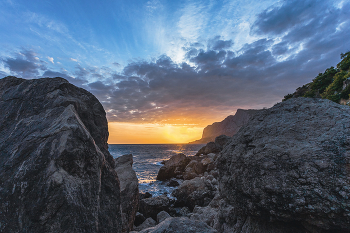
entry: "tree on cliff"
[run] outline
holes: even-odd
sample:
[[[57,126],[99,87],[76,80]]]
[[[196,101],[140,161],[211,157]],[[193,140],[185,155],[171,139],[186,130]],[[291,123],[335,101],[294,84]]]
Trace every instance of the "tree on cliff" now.
[[[350,80],[346,81],[350,78],[350,71],[349,73],[350,65],[350,51],[345,53],[341,53],[341,57],[342,61],[338,63],[336,68],[332,67],[326,69],[324,73],[319,73],[318,76],[313,79],[312,82],[306,84],[301,87],[297,88],[293,94],[289,94],[284,97],[283,101],[295,97],[304,97],[323,98],[331,100],[335,102],[339,103],[341,99],[349,100],[350,88]]]

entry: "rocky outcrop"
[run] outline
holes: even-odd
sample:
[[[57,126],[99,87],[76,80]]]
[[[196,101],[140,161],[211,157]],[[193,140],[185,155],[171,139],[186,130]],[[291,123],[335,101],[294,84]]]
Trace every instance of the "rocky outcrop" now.
[[[63,78],[25,80],[12,77],[7,77],[0,80],[0,200],[0,232],[121,232],[120,197],[119,183],[113,158],[108,151],[108,127],[104,109],[97,99],[90,93],[69,83]]]
[[[205,172],[210,172],[216,168],[215,158],[216,160],[217,155],[211,154],[200,156],[187,156],[183,154],[178,154],[173,156],[168,160],[164,162],[164,166],[160,168],[159,173],[158,171],[157,179],[162,181],[169,180],[167,186],[179,186],[178,182],[173,179],[180,179],[189,180],[199,176],[203,176]]]
[[[132,230],[135,219],[136,213],[138,209],[139,200],[139,196],[138,179],[135,172],[132,167],[133,161],[133,156],[130,154],[124,155],[115,159],[116,166],[115,170],[117,173],[120,183],[121,201],[122,215],[123,223],[122,232],[128,232]]]
[[[239,131],[240,128],[247,123],[251,116],[260,111],[262,110],[248,110],[238,109],[235,115],[231,115],[227,117],[222,121],[220,122],[216,122],[204,128],[202,136],[202,139],[191,142],[189,143],[203,144],[214,141],[216,137],[220,136],[221,135],[232,136]]]
[[[254,115],[247,125],[240,130],[223,150],[218,159],[218,166],[220,173],[220,193],[231,206],[231,219],[221,220],[229,231],[221,229],[221,232],[253,232],[260,228],[262,232],[278,232],[282,229],[292,229],[296,232],[349,232],[350,226],[350,116],[350,108],[332,102],[328,100],[305,98],[294,98],[278,104],[271,108],[262,111]]]
[[[191,160],[190,158],[185,155],[181,153],[180,153],[171,157],[169,160],[165,161],[164,166],[161,167],[159,171],[156,179],[162,181],[167,180],[171,178],[180,178],[177,176],[180,176],[184,171],[186,167]]]
[[[155,227],[148,228],[141,231],[139,232],[142,233],[156,233],[160,232],[165,233],[199,233],[197,232],[206,233],[213,233],[218,232],[201,221],[199,221],[191,220],[187,218],[183,217],[172,217],[166,219]]]

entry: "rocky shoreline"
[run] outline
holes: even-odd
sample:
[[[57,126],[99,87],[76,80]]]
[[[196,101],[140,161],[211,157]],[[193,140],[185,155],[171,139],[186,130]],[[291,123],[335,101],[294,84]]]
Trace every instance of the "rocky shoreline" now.
[[[350,231],[350,108],[323,99],[295,98],[277,104],[271,108],[259,111],[232,137],[220,136],[198,151],[197,156],[176,155],[165,161],[156,178],[178,188],[171,193],[174,198],[163,195],[154,197],[139,193],[137,176],[132,168],[133,160],[132,155],[125,155],[115,159],[108,152],[108,131],[105,110],[92,94],[67,82],[63,78],[23,80],[11,76],[0,80],[0,193],[0,232],[154,232],[191,232],[272,233],[276,232],[329,233],[345,233]]]

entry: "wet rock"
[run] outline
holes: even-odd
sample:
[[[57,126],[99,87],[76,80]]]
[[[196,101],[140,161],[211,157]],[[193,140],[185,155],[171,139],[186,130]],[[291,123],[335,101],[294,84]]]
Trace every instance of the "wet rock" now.
[[[108,128],[106,114],[102,106],[96,98],[89,92],[73,85],[61,78],[50,78],[25,80],[12,77],[0,78],[0,197],[1,201],[0,210],[0,232],[121,232],[122,221],[120,213],[120,188],[113,158],[108,151]]]
[[[185,155],[181,153],[171,157],[170,159],[165,162],[164,166],[161,167],[159,171],[157,176],[157,180],[161,180],[162,181],[167,180],[171,178],[178,177],[182,177],[182,174],[188,164],[191,160],[190,158]]]
[[[298,225],[300,231],[311,229],[315,232],[347,232],[350,227],[350,188],[349,183],[350,171],[349,167],[350,159],[350,108],[322,99],[294,98],[258,113],[235,135],[221,153],[218,165],[220,172],[220,191],[222,195],[241,217],[243,223],[252,226],[270,226],[274,224]]]
[[[141,225],[134,227],[134,229],[132,230],[137,231],[143,231],[141,230],[156,226],[157,224],[155,220],[152,218],[150,217],[146,219]]]
[[[139,212],[143,214],[146,218],[151,217],[156,220],[157,218],[157,214],[162,211],[168,211],[169,208],[172,203],[172,200],[168,197],[164,195],[160,196],[150,198],[142,199],[140,202],[139,208]]]
[[[123,225],[122,232],[128,232],[132,229],[135,218],[136,213],[138,209],[139,200],[139,196],[138,179],[135,172],[132,167],[133,161],[133,156],[130,154],[124,155],[115,159],[116,166],[115,171],[117,172],[120,183],[121,197],[122,217],[123,221]]]
[[[168,218],[156,226],[151,228],[145,229],[139,233],[156,233],[160,232],[165,233],[199,233],[197,232],[206,233],[213,233],[218,232],[201,221],[196,221],[183,217],[170,217],[172,218]]]
[[[173,191],[172,195],[178,199],[175,202],[175,206],[186,206],[190,208],[191,210],[196,206],[194,205],[204,206],[208,205],[215,195],[215,187],[209,182],[205,179],[204,178],[196,177],[195,179],[189,180],[184,181],[177,189]]]
[[[160,223],[166,219],[170,217],[171,217],[166,211],[162,211],[158,213],[157,216],[157,222]]]

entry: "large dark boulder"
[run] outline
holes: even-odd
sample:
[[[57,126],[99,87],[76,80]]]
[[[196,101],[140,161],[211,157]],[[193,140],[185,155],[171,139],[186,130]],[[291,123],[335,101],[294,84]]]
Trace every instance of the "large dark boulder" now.
[[[162,211],[164,211],[168,212],[170,206],[173,202],[170,198],[165,195],[160,195],[162,196],[153,197],[140,200],[139,212],[141,213],[147,218],[151,217],[152,218],[155,220],[157,220],[157,214]]]
[[[117,173],[120,183],[121,201],[122,215],[123,223],[123,227],[122,232],[128,232],[132,230],[138,208],[139,202],[139,196],[138,179],[135,172],[132,167],[133,162],[133,158],[132,154],[128,154],[122,156],[115,159],[116,168],[115,169]]]
[[[208,180],[203,177],[196,177],[196,178],[189,180],[184,181],[179,187],[172,192],[172,196],[176,197],[175,206],[187,206],[192,210],[196,205],[201,206],[205,206],[209,204],[215,195],[216,190],[214,185]]]
[[[199,221],[191,220],[185,217],[171,217],[166,219],[156,226],[142,230],[140,233],[200,233],[216,233],[217,231],[210,227],[206,224],[203,222]]]
[[[61,78],[24,80],[13,77],[7,77],[0,80],[0,228],[0,232],[121,232],[120,197],[119,183],[113,159],[108,150],[108,127],[104,109],[97,99],[88,91],[78,88]]]
[[[171,157],[169,160],[165,161],[164,166],[161,167],[159,171],[156,179],[162,181],[167,180],[171,178],[175,178],[182,177],[182,173],[183,173],[186,167],[191,160],[190,158],[185,155],[181,153],[180,153]]]
[[[225,147],[218,159],[218,166],[220,173],[220,189],[221,195],[234,209],[235,213],[245,219],[246,228],[264,226],[270,229],[262,232],[273,232],[270,228],[274,226],[282,228],[292,225],[299,227],[297,232],[349,232],[350,224],[350,108],[322,99],[296,98],[277,104],[271,108],[255,114],[249,122],[233,137],[231,142]],[[232,224],[237,224],[237,220],[232,220]]]

